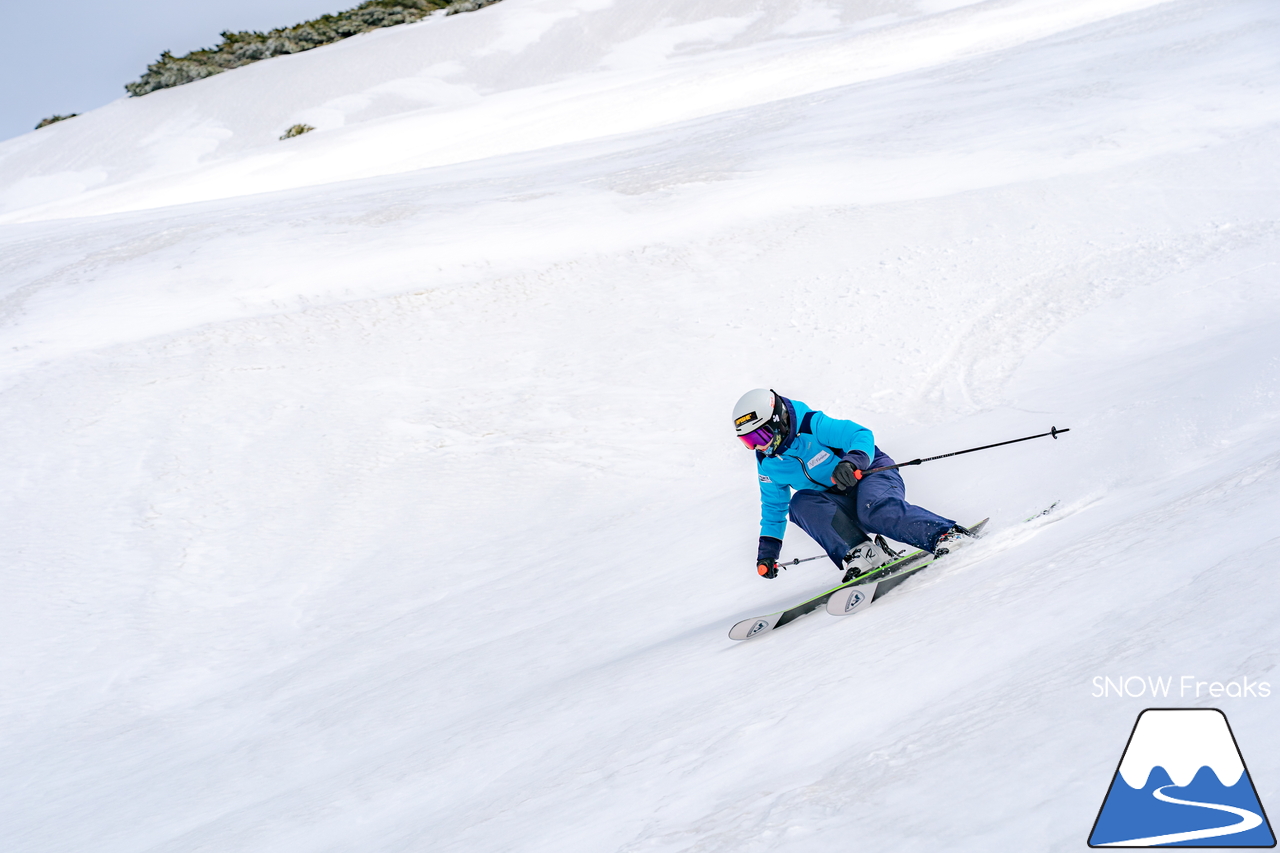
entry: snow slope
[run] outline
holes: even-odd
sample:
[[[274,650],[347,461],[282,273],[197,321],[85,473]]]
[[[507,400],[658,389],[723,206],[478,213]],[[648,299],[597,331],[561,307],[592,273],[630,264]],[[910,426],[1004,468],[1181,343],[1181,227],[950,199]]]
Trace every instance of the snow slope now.
[[[0,599],[0,847],[25,851],[611,851],[1062,850],[1082,848],[1138,710],[1151,704],[1225,709],[1265,807],[1280,780],[1273,698],[1093,698],[1094,675],[1270,679],[1279,646],[1271,559],[1280,538],[1280,288],[1276,288],[1280,9],[1268,2],[989,2],[507,0],[481,11],[384,30],[132,100],[0,145],[0,561],[7,595]],[[873,427],[885,450],[904,459],[1066,426],[1070,435],[925,465],[906,476],[916,501],[966,521],[992,515],[991,535],[847,621],[816,614],[749,644],[724,638],[732,622],[806,597],[836,575],[818,560],[766,584],[752,573],[758,511],[751,459],[729,435],[728,411],[741,391],[761,384]],[[817,553],[793,528],[783,556]],[[275,137],[297,120],[319,130],[282,143]],[[1056,499],[1060,513],[1021,523]]]

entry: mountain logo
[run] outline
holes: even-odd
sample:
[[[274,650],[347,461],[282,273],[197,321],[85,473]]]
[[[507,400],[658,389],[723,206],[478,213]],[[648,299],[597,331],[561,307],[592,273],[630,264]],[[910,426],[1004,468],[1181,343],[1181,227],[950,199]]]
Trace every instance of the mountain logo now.
[[[1088,840],[1089,847],[1158,847],[1271,848],[1277,843],[1224,713],[1217,709],[1145,709],[1139,715]]]

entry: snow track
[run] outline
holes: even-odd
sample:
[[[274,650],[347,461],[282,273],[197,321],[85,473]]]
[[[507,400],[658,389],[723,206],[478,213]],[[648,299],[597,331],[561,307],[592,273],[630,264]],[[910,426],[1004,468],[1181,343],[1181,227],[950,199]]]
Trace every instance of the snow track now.
[[[1279,12],[1268,2],[824,2],[507,0],[478,12],[386,30],[135,99],[0,144],[0,632],[0,848],[35,853],[406,851],[848,851],[1076,850],[1083,846],[1134,717],[1151,699],[1093,699],[1097,674],[1273,679],[1279,645],[1273,576],[1280,517]],[[735,619],[779,609],[836,580],[823,560],[764,583],[752,573],[758,513],[751,461],[729,434],[727,411],[743,389],[764,385],[871,426],[886,451],[905,459],[1065,426],[1071,434],[924,465],[905,474],[912,499],[955,517],[993,516],[988,537],[847,621],[813,614],[773,636],[737,646],[723,636]],[[1224,703],[1266,804],[1280,775],[1272,698]],[[279,143],[282,127],[306,119],[320,130]],[[817,553],[793,528],[783,556]],[[1054,517],[1021,521],[1060,498]]]

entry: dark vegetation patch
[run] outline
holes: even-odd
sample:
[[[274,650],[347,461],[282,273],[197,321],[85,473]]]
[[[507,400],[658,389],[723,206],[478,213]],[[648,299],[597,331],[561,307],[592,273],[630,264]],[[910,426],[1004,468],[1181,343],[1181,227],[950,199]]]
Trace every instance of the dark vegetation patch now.
[[[222,42],[215,47],[197,50],[177,58],[166,50],[138,81],[124,85],[130,96],[141,96],[157,90],[181,85],[271,57],[301,52],[332,43],[369,30],[417,21],[438,10],[448,14],[472,11],[499,1],[497,0],[367,0],[356,7],[292,26],[267,32],[222,32]]]
[[[307,124],[299,123],[291,126],[279,139],[284,140],[296,137],[316,129],[312,126]]]
[[[72,114],[62,115],[56,115],[42,119],[35,127],[37,130],[52,124],[71,118],[75,117],[79,114],[73,113]]]

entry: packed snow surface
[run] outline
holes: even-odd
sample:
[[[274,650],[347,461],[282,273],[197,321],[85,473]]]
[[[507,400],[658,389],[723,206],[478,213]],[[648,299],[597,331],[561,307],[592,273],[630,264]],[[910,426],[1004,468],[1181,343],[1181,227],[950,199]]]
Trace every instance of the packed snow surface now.
[[[431,18],[129,100],[0,144],[0,791],[0,849],[33,853],[405,851],[965,851],[1082,849],[1138,712],[1149,705],[1223,708],[1265,806],[1280,802],[1275,558],[1280,546],[1280,5],[1268,0],[507,0],[472,14]],[[909,497],[963,523],[991,516],[988,536],[846,620],[817,613],[746,644],[725,638],[732,623],[800,601],[838,578],[827,560],[808,562],[767,583],[753,573],[759,507],[753,462],[729,431],[732,402],[762,385],[872,427],[883,450],[904,460],[1069,426],[1071,433],[908,469]],[[1097,677],[1173,677],[1168,695],[1095,696]],[[1270,697],[1180,692],[1180,675],[1202,682],[1272,681]],[[793,525],[783,557],[818,553]],[[279,141],[299,121],[316,131]]]

